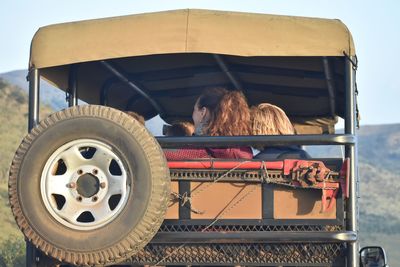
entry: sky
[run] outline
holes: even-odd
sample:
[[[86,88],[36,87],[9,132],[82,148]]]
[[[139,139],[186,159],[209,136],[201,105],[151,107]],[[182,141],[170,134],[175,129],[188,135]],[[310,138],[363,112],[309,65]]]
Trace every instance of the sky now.
[[[400,41],[400,0],[384,0],[380,1],[364,0],[338,0],[334,1],[322,0],[195,0],[149,0],[145,1],[133,0],[34,0],[1,0],[0,5],[0,73],[21,69],[26,69],[28,64],[30,41],[38,28],[46,25],[64,22],[158,11],[189,8],[195,8],[275,14],[339,19],[345,23],[352,33],[359,62],[357,77],[359,93],[358,101],[361,114],[361,125],[374,124],[400,123],[399,109],[400,91],[400,73],[396,72],[400,61],[399,45]]]

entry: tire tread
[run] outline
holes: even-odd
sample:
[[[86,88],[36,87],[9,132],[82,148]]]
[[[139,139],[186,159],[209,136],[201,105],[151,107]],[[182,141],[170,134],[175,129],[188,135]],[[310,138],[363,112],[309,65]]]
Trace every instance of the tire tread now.
[[[152,135],[142,126],[136,120],[132,120],[128,115],[121,111],[108,107],[93,105],[85,105],[68,108],[55,113],[46,118],[30,131],[22,141],[16,152],[10,167],[9,174],[9,200],[12,211],[17,224],[27,239],[46,254],[60,261],[72,263],[76,265],[96,266],[97,265],[107,265],[119,262],[135,254],[147,244],[151,240],[158,230],[164,218],[167,208],[170,186],[169,172],[164,154],[158,143]],[[51,244],[33,230],[29,223],[29,218],[26,218],[20,205],[17,192],[17,182],[19,175],[19,170],[25,159],[25,156],[31,146],[35,141],[39,137],[49,128],[61,121],[71,119],[78,117],[96,117],[111,121],[118,124],[135,137],[142,147],[146,158],[156,166],[151,167],[152,186],[149,204],[142,219],[134,229],[123,239],[111,247],[96,251],[88,252],[82,252],[66,251]]]

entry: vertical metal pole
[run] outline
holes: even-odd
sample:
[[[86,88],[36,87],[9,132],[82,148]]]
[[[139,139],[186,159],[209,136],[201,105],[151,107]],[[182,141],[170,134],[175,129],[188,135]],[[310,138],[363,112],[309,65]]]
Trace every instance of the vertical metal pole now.
[[[346,213],[346,227],[348,231],[356,231],[358,234],[358,171],[356,167],[358,166],[357,151],[357,142],[353,145],[345,145],[345,156],[350,158],[349,196]],[[346,108],[345,121],[345,133],[355,135],[356,121],[356,112],[355,79],[355,71],[353,68],[352,64],[349,60],[345,59],[345,78],[346,76],[345,85]],[[353,243],[349,243],[347,259],[347,266],[355,267],[359,266],[359,245],[358,241]]]
[[[69,96],[68,101],[68,103],[69,107],[74,106],[76,106],[78,103],[77,84],[77,79],[78,65],[76,64],[74,64],[70,66],[69,74],[68,87]]]
[[[107,106],[109,102],[108,99],[109,92],[111,88],[116,82],[114,79],[108,79],[103,85],[101,89],[100,100],[100,105]],[[129,104],[126,106],[128,107]],[[129,103],[129,101],[127,102]]]
[[[334,78],[328,57],[323,57],[322,59],[324,70],[325,77],[328,90],[329,94],[330,112],[332,117],[335,117],[335,112],[336,114],[335,107],[336,102],[335,99],[335,93],[334,95],[335,89],[335,85]]]
[[[39,121],[39,105],[40,101],[39,97],[40,87],[40,73],[38,69],[34,68],[29,71],[28,79],[29,81],[29,103],[28,126],[28,132],[37,125]],[[34,246],[28,241],[26,241],[26,266],[37,266],[37,258],[38,252]]]
[[[39,120],[39,103],[40,81],[40,74],[38,69],[34,68],[29,71],[29,108],[28,125],[28,129],[29,131],[38,124]]]

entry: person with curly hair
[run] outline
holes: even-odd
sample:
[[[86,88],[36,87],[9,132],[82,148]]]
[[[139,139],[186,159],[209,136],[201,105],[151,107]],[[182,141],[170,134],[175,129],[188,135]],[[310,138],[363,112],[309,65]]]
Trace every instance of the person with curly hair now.
[[[250,111],[246,100],[243,94],[239,91],[229,91],[223,88],[211,88],[205,90],[199,97],[196,102],[193,111],[192,118],[194,123],[195,129],[194,135],[199,136],[226,136],[249,135],[250,131],[249,122],[250,124]],[[199,159],[200,158],[219,158],[242,159],[251,159],[253,155],[250,147],[231,147],[226,148],[196,148],[166,149],[164,150],[167,160]]]
[[[251,108],[251,127],[253,135],[291,135],[295,134],[295,130],[285,112],[280,108],[278,106],[267,103],[262,103],[257,106]],[[302,149],[298,146],[266,146],[264,147],[255,147],[261,151],[253,158],[265,160],[280,159],[290,158],[293,159],[306,159],[310,158],[307,152]]]

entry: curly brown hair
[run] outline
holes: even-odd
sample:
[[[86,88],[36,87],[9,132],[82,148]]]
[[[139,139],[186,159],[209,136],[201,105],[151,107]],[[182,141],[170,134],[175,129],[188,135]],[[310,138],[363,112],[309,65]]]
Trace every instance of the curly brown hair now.
[[[206,107],[210,113],[210,117],[207,125],[205,131],[209,136],[225,136],[246,135],[250,135],[250,113],[248,104],[242,92],[237,90],[235,91],[229,91],[223,88],[212,88],[204,91],[197,101],[197,106],[200,108]]]

